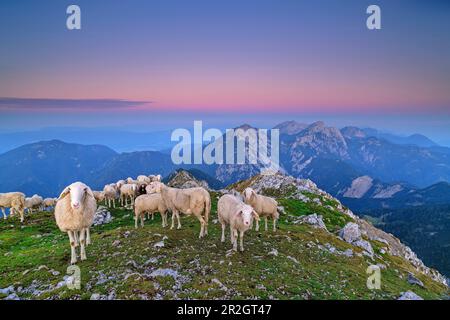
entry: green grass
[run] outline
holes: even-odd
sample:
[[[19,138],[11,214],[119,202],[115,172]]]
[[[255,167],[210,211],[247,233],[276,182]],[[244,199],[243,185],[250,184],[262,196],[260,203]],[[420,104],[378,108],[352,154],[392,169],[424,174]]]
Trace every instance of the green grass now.
[[[410,285],[405,279],[412,266],[404,260],[386,255],[384,263],[389,265],[387,269],[382,271],[382,290],[370,291],[366,286],[366,268],[372,262],[365,257],[355,256],[351,258],[333,254],[316,246],[328,243],[341,251],[351,248],[357,253],[357,249],[338,239],[335,235],[303,225],[293,225],[283,216],[277,232],[247,232],[244,241],[246,251],[228,254],[230,247],[228,228],[226,243],[220,243],[220,226],[211,222],[216,218],[217,194],[212,194],[213,212],[209,227],[209,235],[203,239],[198,239],[199,223],[194,217],[182,217],[182,230],[162,229],[159,215],[155,215],[155,220],[146,220],[144,228],[134,229],[134,222],[131,212],[119,209],[111,210],[115,220],[108,224],[92,228],[92,245],[87,248],[88,259],[77,264],[81,270],[82,285],[80,290],[73,290],[63,287],[36,297],[27,293],[19,294],[22,298],[87,299],[94,293],[107,295],[114,291],[118,299],[186,298],[203,299],[218,298],[231,299],[264,298],[285,299],[393,299],[403,291],[411,290],[428,299],[441,298],[446,292],[446,288],[421,275],[416,275],[425,283],[426,289]],[[16,218],[0,222],[0,289],[12,285],[16,287],[29,287],[33,282],[43,289],[47,285],[56,285],[65,276],[70,258],[70,249],[67,235],[60,232],[55,225],[52,213],[39,213],[27,217],[23,228]],[[281,201],[290,215],[303,215],[315,212],[322,215],[330,231],[336,230],[346,222],[332,210],[294,200]],[[151,277],[150,273],[159,268],[167,268],[178,271],[179,276],[176,281],[171,277]],[[163,235],[168,237],[163,248],[155,248],[154,244],[162,240]],[[278,250],[278,256],[267,255],[273,249]],[[228,290],[224,290],[214,279],[219,280]],[[49,270],[59,271],[59,275],[52,275]],[[373,244],[377,251],[383,244]],[[156,258],[158,262],[148,262],[152,258]],[[46,268],[38,270],[43,264]],[[112,245],[119,241],[119,246]]]

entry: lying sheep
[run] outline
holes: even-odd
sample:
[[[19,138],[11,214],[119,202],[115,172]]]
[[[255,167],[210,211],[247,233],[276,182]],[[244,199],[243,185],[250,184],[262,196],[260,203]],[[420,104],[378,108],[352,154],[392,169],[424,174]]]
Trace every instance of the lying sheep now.
[[[5,212],[5,208],[10,208],[10,212],[11,216],[16,210],[19,213],[20,217],[20,221],[23,222],[24,220],[25,199],[25,195],[23,193],[19,192],[11,192],[7,193],[0,193],[0,207],[2,211],[4,219],[8,218],[7,217]]]
[[[77,263],[77,255],[75,249],[78,244],[78,238],[79,240],[81,261],[86,259],[85,245],[89,245],[91,243],[90,236],[90,228],[93,222],[94,216],[97,208],[97,204],[92,191],[88,186],[81,182],[75,182],[64,189],[58,199],[54,212],[57,225],[62,232],[67,232],[70,240],[71,252],[71,264]]]
[[[147,194],[138,196],[135,200],[135,228],[139,227],[138,226],[138,220],[140,216],[142,228],[144,225],[144,217],[145,213],[153,215],[156,212],[160,212],[162,219],[162,228],[168,226],[167,219],[167,208],[164,201],[159,193],[154,193],[152,194]]]
[[[28,213],[32,214],[34,209],[38,211],[43,209],[43,201],[44,201],[42,197],[36,194],[30,198],[26,198],[25,201],[25,208],[28,209]]]
[[[111,185],[106,185],[103,190],[105,203],[108,207],[111,207],[111,202],[114,209],[115,207],[115,201],[117,197],[118,193],[118,188],[117,190],[116,184],[109,184]]]
[[[237,252],[237,247],[238,231],[240,235],[240,251],[244,251],[243,242],[244,232],[250,229],[254,218],[257,222],[259,220],[259,216],[251,206],[246,204],[233,195],[228,194],[222,196],[218,201],[217,207],[218,219],[222,226],[222,234],[221,241],[225,242],[225,231],[226,225],[230,225],[230,238],[233,246],[233,250]]]
[[[208,191],[201,187],[184,189],[171,188],[160,182],[152,182],[149,189],[150,193],[160,193],[164,202],[165,202],[167,209],[172,212],[172,220],[171,229],[174,229],[174,217],[177,217],[178,225],[179,230],[181,227],[179,212],[189,215],[193,214],[200,221],[201,227],[199,238],[201,238],[208,234],[208,222],[211,209],[211,200]]]
[[[256,194],[256,192],[251,188],[246,188],[243,193],[244,201],[247,204],[251,205],[257,213],[258,213],[259,217],[265,217],[265,230],[268,231],[268,225],[267,220],[270,216],[273,220],[273,231],[276,231],[276,222],[279,218],[279,214],[277,210],[278,205],[277,201],[272,198],[265,196]],[[257,219],[256,224],[256,231],[259,231],[259,223]]]
[[[57,199],[53,198],[47,198],[43,200],[43,206],[45,210],[48,209],[53,208],[56,204]]]
[[[105,193],[102,191],[93,191],[94,198],[95,198],[97,202],[101,202],[105,200]]]
[[[123,206],[128,204],[128,198],[130,199],[131,203],[131,205],[133,205],[137,190],[137,185],[132,183],[132,184],[127,183],[120,188],[120,195],[121,205]]]

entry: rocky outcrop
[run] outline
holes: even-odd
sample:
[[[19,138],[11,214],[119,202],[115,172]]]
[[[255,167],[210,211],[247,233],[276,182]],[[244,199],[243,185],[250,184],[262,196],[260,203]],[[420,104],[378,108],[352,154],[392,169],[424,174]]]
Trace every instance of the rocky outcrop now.
[[[315,214],[308,215],[300,218],[299,220],[295,221],[294,220],[294,224],[299,223],[305,223],[310,225],[316,228],[327,230],[326,226],[321,215],[318,215],[314,213]]]
[[[103,206],[99,206],[94,216],[93,225],[95,226],[104,224],[109,223],[113,220],[113,218],[107,208]]]
[[[399,298],[396,300],[422,300],[424,299],[413,292],[411,291],[405,291],[407,292],[403,292]]]
[[[205,181],[201,181],[197,179],[190,173],[184,170],[177,170],[173,176],[169,177],[169,182],[168,180],[167,185],[170,187],[179,188],[186,189],[184,188],[203,187],[209,189],[208,183]]]

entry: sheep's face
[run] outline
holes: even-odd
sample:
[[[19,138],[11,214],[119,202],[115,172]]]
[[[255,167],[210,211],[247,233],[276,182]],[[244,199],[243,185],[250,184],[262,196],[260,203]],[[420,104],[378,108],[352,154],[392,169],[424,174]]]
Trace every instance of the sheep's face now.
[[[254,216],[254,211],[252,207],[247,205],[242,208],[241,209],[238,214],[241,216],[243,224],[247,227],[250,227],[252,220]]]
[[[254,193],[254,190],[250,188],[246,188],[244,191],[244,197],[246,200],[250,200]]]
[[[70,195],[70,204],[72,208],[72,209],[76,210],[81,208],[81,206],[89,192],[89,188],[84,184],[80,182],[76,182],[66,188],[61,195],[60,198],[61,199],[68,195]]]

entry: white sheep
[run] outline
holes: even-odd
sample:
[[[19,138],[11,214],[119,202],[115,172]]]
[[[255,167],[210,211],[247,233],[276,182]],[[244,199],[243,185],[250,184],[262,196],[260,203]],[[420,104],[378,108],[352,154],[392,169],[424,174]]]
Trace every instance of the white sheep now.
[[[144,175],[139,175],[136,180],[141,184],[143,184],[147,185],[151,183],[152,182],[150,178]]]
[[[33,212],[33,210],[38,210],[38,211],[43,209],[43,203],[44,199],[40,196],[36,194],[29,198],[26,198],[25,201],[25,208],[29,210],[27,211],[32,214]]]
[[[208,222],[211,209],[211,200],[208,191],[201,187],[184,189],[171,188],[160,182],[152,182],[149,189],[150,193],[160,193],[166,205],[168,210],[172,212],[172,220],[171,229],[174,229],[174,217],[176,217],[178,222],[178,229],[181,229],[180,216],[180,212],[189,215],[193,214],[200,222],[201,226],[199,238],[201,238],[208,234]]]
[[[54,207],[56,204],[57,199],[53,198],[45,198],[43,201],[43,205],[44,209],[48,209]]]
[[[159,193],[154,193],[152,194],[146,194],[138,196],[135,200],[135,228],[139,227],[138,226],[138,219],[140,218],[142,228],[144,225],[144,217],[145,213],[153,215],[156,212],[160,212],[162,219],[162,226],[163,228],[168,225],[167,220],[167,208],[164,201]]]
[[[90,235],[90,228],[93,222],[94,216],[97,208],[97,204],[92,191],[88,186],[81,182],[75,182],[64,189],[58,199],[54,212],[57,225],[62,232],[67,232],[70,240],[71,252],[71,264],[77,263],[77,257],[75,249],[78,244],[78,240],[79,238],[81,260],[86,260],[86,255],[85,246],[91,244]]]
[[[222,228],[221,242],[225,242],[225,231],[226,225],[230,225],[230,238],[233,246],[233,250],[237,252],[237,247],[238,231],[240,236],[240,250],[244,252],[243,239],[245,231],[250,229],[254,218],[257,222],[259,220],[259,216],[251,206],[243,202],[238,198],[229,194],[225,194],[218,201],[217,208],[218,218]]]
[[[121,205],[123,206],[128,204],[128,199],[129,197],[131,201],[131,205],[133,205],[136,194],[138,187],[136,184],[132,183],[127,183],[120,188],[120,195]]]
[[[148,178],[149,178],[151,182],[161,182],[161,175],[159,174],[157,175],[149,175]]]
[[[118,193],[118,190],[116,184],[113,183],[113,184],[106,185],[103,190],[105,203],[108,207],[111,207],[111,202],[114,209],[115,207],[115,201],[117,197]]]
[[[10,212],[11,216],[16,210],[19,213],[21,222],[25,221],[24,220],[25,199],[25,195],[23,193],[19,192],[10,192],[8,193],[0,193],[0,207],[2,211],[4,219],[8,218],[7,217],[5,212],[5,208],[10,208]]]
[[[116,185],[116,189],[119,190],[120,190],[121,186],[127,183],[126,182],[125,180],[120,180],[118,181],[117,181],[115,185]]]
[[[265,230],[268,231],[268,225],[267,220],[270,216],[273,220],[273,231],[276,231],[276,222],[279,218],[279,214],[277,209],[278,205],[277,201],[272,198],[265,196],[256,194],[256,192],[251,188],[246,188],[243,193],[244,201],[247,204],[251,205],[258,214],[260,218],[263,217],[265,218]],[[259,222],[257,219],[256,224],[256,231],[259,231]]]
[[[94,198],[95,198],[97,202],[101,202],[105,200],[105,193],[102,191],[93,191]]]

